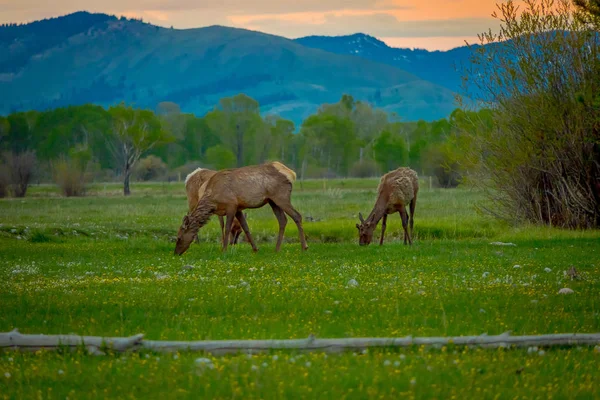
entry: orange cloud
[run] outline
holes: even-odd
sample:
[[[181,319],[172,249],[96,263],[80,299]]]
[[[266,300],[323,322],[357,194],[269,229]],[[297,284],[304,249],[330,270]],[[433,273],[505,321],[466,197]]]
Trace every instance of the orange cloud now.
[[[384,9],[344,9],[324,12],[300,12],[292,13],[270,14],[231,15],[227,18],[231,23],[245,26],[245,25],[268,20],[276,20],[300,24],[313,24],[317,25],[326,23],[328,17],[361,16],[370,16],[380,14],[391,14],[399,10],[393,9],[386,10]]]
[[[298,13],[276,14],[237,15],[228,16],[228,20],[235,25],[246,26],[262,21],[275,19],[282,21],[300,24],[322,24],[326,22],[325,13],[315,12],[302,12]]]
[[[441,0],[428,1],[414,0],[407,1],[405,0],[387,0],[386,3],[391,9],[395,8],[397,9],[391,13],[400,20],[420,20],[466,18],[490,17],[491,13],[496,10],[496,6],[497,0],[457,0],[453,1]],[[399,9],[403,6],[411,6],[405,8]]]
[[[143,18],[144,20],[148,20],[154,22],[166,22],[170,20],[170,16],[167,12],[156,10],[128,10],[121,12],[114,12],[113,14],[127,17],[128,18]]]
[[[365,9],[344,9],[325,11],[281,13],[266,13],[230,15],[226,18],[234,25],[244,27],[251,25],[256,26],[259,22],[276,20],[294,24],[322,25],[327,23],[331,17],[361,17],[383,15],[395,18],[399,23],[411,21],[436,20],[445,21],[455,19],[480,18],[489,18],[495,9],[496,0],[462,0],[450,1],[438,0],[430,1],[408,0],[381,0],[375,2],[373,8]]]
[[[165,11],[153,10],[146,10],[142,12],[152,19],[164,22],[169,21],[170,18],[168,13],[164,12]]]

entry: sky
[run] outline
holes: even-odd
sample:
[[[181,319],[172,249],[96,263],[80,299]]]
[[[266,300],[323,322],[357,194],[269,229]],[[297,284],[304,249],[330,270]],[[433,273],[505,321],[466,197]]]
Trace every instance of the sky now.
[[[471,43],[478,43],[477,34],[497,28],[499,23],[490,16],[496,9],[496,0],[211,0],[102,0],[55,0],[51,2],[42,2],[38,0],[0,0],[0,23],[17,22],[29,22],[45,18],[59,16],[81,10],[140,18],[156,25],[181,29],[217,25],[231,26],[255,30],[291,38],[313,35],[346,35],[360,32],[374,36],[395,47],[424,48],[431,50],[445,50],[465,44],[465,40]]]

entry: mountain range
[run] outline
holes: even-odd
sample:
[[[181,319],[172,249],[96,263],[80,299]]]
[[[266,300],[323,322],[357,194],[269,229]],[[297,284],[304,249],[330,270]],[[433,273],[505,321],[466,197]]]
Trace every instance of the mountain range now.
[[[298,124],[322,104],[337,102],[344,93],[399,115],[404,120],[431,120],[446,117],[455,107],[455,93],[460,89],[461,75],[454,67],[469,60],[470,49],[463,47],[443,52],[392,48],[376,38],[363,34],[335,37],[313,36],[292,40],[255,31],[219,26],[182,30],[155,26],[141,21],[101,14],[77,13],[21,25],[9,24],[0,27],[0,102],[0,114],[29,109],[40,110],[74,104],[93,103],[105,106],[123,101],[152,109],[161,101],[172,101],[179,104],[183,111],[201,115],[213,108],[220,98],[243,92],[259,101],[262,113],[275,113]]]

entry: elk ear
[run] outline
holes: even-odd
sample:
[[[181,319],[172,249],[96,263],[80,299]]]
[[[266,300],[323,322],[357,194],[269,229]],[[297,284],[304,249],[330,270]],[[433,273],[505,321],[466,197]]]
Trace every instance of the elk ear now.
[[[356,228],[360,230],[360,226],[357,222],[356,227]]]
[[[362,215],[363,214],[359,212],[359,221],[360,219],[361,223],[364,223],[364,219]]]
[[[187,228],[189,224],[189,216],[187,215],[185,215],[182,221],[182,227],[183,229],[187,229]]]

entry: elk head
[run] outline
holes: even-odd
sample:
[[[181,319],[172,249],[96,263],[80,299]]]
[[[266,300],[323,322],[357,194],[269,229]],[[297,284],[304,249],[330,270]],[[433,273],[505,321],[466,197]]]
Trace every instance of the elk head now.
[[[194,239],[197,232],[193,230],[189,215],[185,215],[183,219],[182,224],[179,229],[177,237],[176,247],[174,253],[176,255],[182,255],[190,246]]]
[[[359,236],[359,245],[363,246],[371,243],[375,226],[373,223],[368,221],[366,223],[361,213],[359,213],[360,224],[355,224],[358,230]]]

